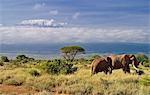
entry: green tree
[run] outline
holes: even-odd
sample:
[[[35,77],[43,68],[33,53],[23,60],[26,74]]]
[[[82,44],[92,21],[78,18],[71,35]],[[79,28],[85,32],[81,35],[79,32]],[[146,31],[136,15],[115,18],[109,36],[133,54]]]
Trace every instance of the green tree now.
[[[143,66],[147,67],[150,67],[150,62],[149,57],[144,54],[137,54],[136,57],[139,63],[140,62]]]
[[[63,54],[63,56],[67,61],[71,61],[72,62],[77,54],[81,54],[85,53],[85,52],[84,48],[83,48],[79,46],[66,46],[60,49]]]
[[[17,55],[16,58],[17,62],[18,61],[24,60],[29,58],[28,57],[24,55]]]
[[[149,58],[144,54],[137,54],[136,57],[139,62],[147,62]]]
[[[26,63],[30,61],[29,57],[28,57],[25,55],[17,55],[16,57],[16,61],[20,63]]]
[[[0,58],[2,62],[9,62],[9,60],[7,56],[1,56],[1,58]]]

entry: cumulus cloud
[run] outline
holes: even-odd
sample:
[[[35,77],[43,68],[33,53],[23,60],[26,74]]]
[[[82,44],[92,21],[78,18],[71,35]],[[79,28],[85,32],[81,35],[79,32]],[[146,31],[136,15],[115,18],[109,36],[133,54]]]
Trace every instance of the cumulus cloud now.
[[[44,27],[62,27],[68,23],[62,22],[57,22],[53,19],[31,19],[29,20],[25,20],[21,21],[18,25],[29,26]]]
[[[45,7],[47,5],[44,3],[38,3],[34,5],[33,8],[34,10],[38,10]]]
[[[49,15],[57,15],[58,14],[58,10],[51,10],[50,12],[49,10]]]
[[[148,32],[144,32],[147,30],[139,29],[110,29],[92,28],[64,28],[44,28],[26,27],[1,27],[0,30],[1,43],[6,44],[10,44],[29,43],[48,43],[46,44],[55,43],[78,43],[76,42],[84,43],[103,42],[130,42],[143,43],[148,42]]]
[[[77,19],[79,17],[80,13],[78,12],[76,12],[72,17],[73,19]]]

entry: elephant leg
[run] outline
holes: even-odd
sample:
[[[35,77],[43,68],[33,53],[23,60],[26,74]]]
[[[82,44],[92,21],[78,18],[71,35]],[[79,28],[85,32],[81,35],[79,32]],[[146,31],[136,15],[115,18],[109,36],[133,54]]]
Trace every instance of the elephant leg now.
[[[130,72],[130,68],[131,67],[127,66],[126,70],[129,74]]]
[[[126,75],[126,69],[127,68],[123,67],[123,71]]]
[[[125,73],[130,73],[130,67],[128,66],[127,66],[123,67],[124,74]]]
[[[107,76],[108,71],[109,70],[105,70],[104,72]]]

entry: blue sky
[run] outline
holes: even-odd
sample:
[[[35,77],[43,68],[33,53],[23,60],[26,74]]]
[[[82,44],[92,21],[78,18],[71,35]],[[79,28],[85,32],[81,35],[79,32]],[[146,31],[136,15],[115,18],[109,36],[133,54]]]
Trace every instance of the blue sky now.
[[[7,25],[14,25],[21,22],[21,21],[31,19],[54,19],[58,21],[67,22],[69,26],[88,26],[117,27],[148,27],[148,22],[149,10],[148,3],[149,5],[149,0],[0,0],[0,24]]]

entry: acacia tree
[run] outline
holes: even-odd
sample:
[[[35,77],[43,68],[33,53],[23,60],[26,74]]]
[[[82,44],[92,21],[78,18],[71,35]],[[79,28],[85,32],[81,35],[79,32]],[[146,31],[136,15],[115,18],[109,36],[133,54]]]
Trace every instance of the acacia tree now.
[[[85,53],[85,52],[84,48],[83,48],[79,46],[66,46],[60,49],[63,54],[63,56],[67,61],[71,61],[72,62],[77,54],[81,54]]]

